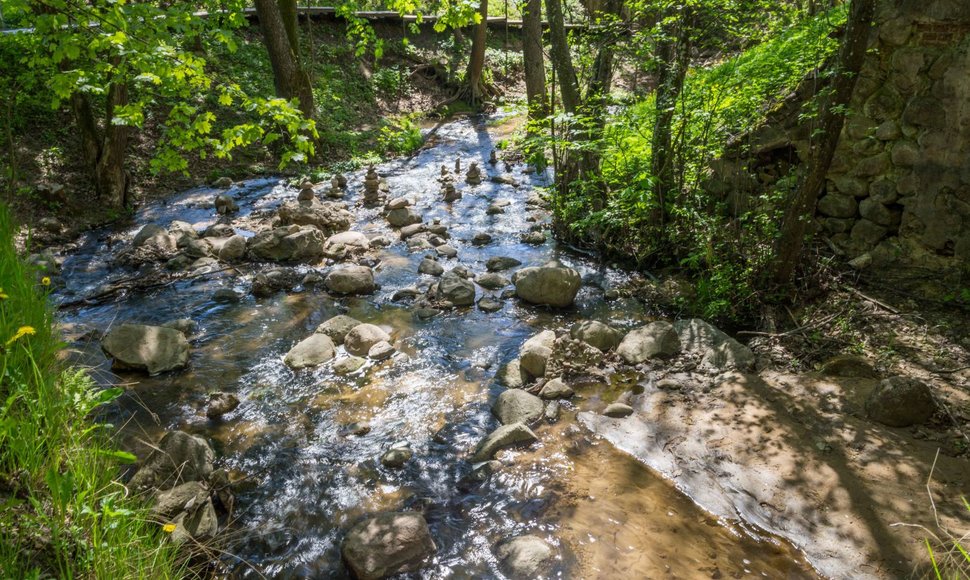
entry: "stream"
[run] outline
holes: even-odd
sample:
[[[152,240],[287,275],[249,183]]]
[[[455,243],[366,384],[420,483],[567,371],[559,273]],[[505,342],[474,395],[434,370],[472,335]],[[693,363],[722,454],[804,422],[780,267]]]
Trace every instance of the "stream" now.
[[[558,420],[535,426],[540,443],[498,454],[504,466],[485,484],[470,489],[458,483],[471,471],[470,450],[498,424],[489,407],[503,388],[494,379],[501,366],[516,357],[522,342],[543,329],[563,330],[580,319],[597,319],[624,331],[654,319],[650,309],[634,298],[605,299],[604,293],[634,275],[557,244],[549,234],[542,245],[520,243],[520,234],[549,221],[548,214],[525,204],[534,187],[548,185],[548,175],[528,174],[520,163],[507,172],[486,162],[492,149],[515,130],[517,120],[500,115],[452,121],[437,128],[432,143],[413,157],[377,166],[393,197],[410,195],[425,221],[446,224],[459,257],[440,261],[447,270],[459,263],[480,274],[488,257],[510,256],[529,266],[556,260],[581,272],[583,284],[573,308],[553,311],[505,297],[500,311],[489,314],[474,306],[445,311],[425,321],[392,297],[398,290],[435,281],[416,272],[426,251],[410,252],[377,209],[359,206],[363,171],[349,175],[347,202],[356,219],[350,229],[395,240],[376,254],[378,292],[366,297],[336,298],[311,287],[257,299],[248,292],[250,279],[265,266],[251,264],[124,296],[112,302],[62,309],[75,359],[89,366],[99,383],[122,383],[128,390],[107,418],[121,428],[122,444],[142,457],[165,430],[179,429],[211,440],[220,465],[245,483],[236,488],[236,508],[223,560],[234,578],[346,578],[339,545],[346,531],[364,516],[387,511],[414,510],[424,513],[439,551],[417,575],[423,578],[502,578],[493,547],[505,538],[526,533],[539,535],[558,549],[553,576],[564,578],[817,578],[800,553],[786,543],[740,522],[714,518],[654,472],[585,429],[574,418],[579,411],[598,410],[635,386],[641,378],[617,373],[608,381],[577,385],[577,397],[562,404]],[[112,261],[142,226],[182,220],[200,229],[217,221],[211,202],[218,191],[204,186],[143,207],[127,228],[86,233],[63,264],[63,284],[54,299],[65,304],[95,293],[106,284],[138,273]],[[114,372],[91,333],[125,322],[159,324],[181,317],[197,322],[188,369],[156,376]],[[388,361],[371,361],[350,376],[336,376],[331,363],[294,372],[282,362],[284,354],[323,322],[340,313],[390,330],[398,353]],[[241,208],[237,219],[267,214],[297,193],[277,177],[237,183],[230,191]],[[449,205],[441,201],[437,179],[442,165],[452,168],[456,157],[477,162],[487,175],[510,174],[521,186],[487,181],[475,187],[456,182],[464,197]],[[234,393],[242,405],[218,421],[205,418],[209,392]],[[408,444],[415,454],[401,469],[386,469],[379,459],[392,445]],[[241,293],[239,302],[216,302],[214,292],[228,287]],[[508,200],[504,214],[490,215],[485,211],[494,200]],[[469,242],[478,232],[489,232],[494,241],[481,247]]]

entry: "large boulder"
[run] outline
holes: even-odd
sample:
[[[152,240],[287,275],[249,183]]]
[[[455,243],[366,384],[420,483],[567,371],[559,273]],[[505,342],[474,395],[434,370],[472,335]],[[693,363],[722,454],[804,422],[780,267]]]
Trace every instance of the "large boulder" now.
[[[325,285],[330,291],[340,294],[368,294],[373,293],[376,289],[373,272],[369,267],[357,265],[350,265],[337,268],[331,270],[325,279]]]
[[[221,245],[217,254],[220,260],[228,262],[232,262],[237,261],[243,258],[245,254],[247,246],[246,238],[237,234],[229,237]]]
[[[457,306],[469,306],[475,303],[475,286],[472,281],[462,276],[454,270],[450,270],[442,275],[438,283],[437,296],[439,300],[446,300]]]
[[[882,380],[865,401],[865,409],[869,418],[883,424],[894,427],[904,427],[925,423],[934,413],[937,409],[936,403],[928,386],[919,380],[908,377],[896,376]]]
[[[122,324],[111,329],[102,341],[102,347],[106,354],[113,358],[113,368],[140,370],[145,371],[152,375],[185,367],[189,358],[189,343],[181,332],[172,328],[134,324]]]
[[[155,224],[147,224],[134,236],[132,244],[135,247],[151,246],[164,251],[175,252],[177,245],[177,241],[176,237],[171,235],[163,228]]]
[[[188,507],[202,504],[209,499],[209,490],[201,481],[191,481],[157,493],[155,503],[152,507],[152,514],[164,520],[171,520]]]
[[[502,424],[507,425],[517,423],[530,423],[539,419],[543,412],[543,403],[540,398],[521,389],[510,389],[501,393],[493,405],[492,411]]]
[[[260,232],[248,240],[248,251],[254,258],[272,261],[309,261],[321,258],[324,253],[324,238],[320,230],[313,227],[302,227],[294,225]]]
[[[581,285],[581,277],[575,269],[550,264],[545,266],[524,268],[516,272],[513,279],[518,297],[530,303],[540,305],[547,305],[560,308],[572,305]]]
[[[342,554],[344,559],[358,580],[376,580],[399,574],[419,570],[426,559],[435,553],[436,548],[426,521],[421,514],[397,512],[381,514],[367,519],[357,524],[349,531],[342,544]]]
[[[325,255],[330,258],[337,259],[343,258],[349,254],[358,254],[367,251],[370,246],[370,241],[365,235],[359,232],[351,231],[346,231],[332,235],[325,241],[324,250]]]
[[[353,216],[339,204],[330,202],[321,202],[314,200],[309,202],[290,201],[283,204],[280,208],[278,216],[282,225],[288,225],[292,224],[304,226],[315,226],[326,236],[347,230],[352,222]]]
[[[672,356],[680,352],[681,346],[678,334],[670,323],[658,321],[646,325],[630,332],[624,337],[617,349],[617,353],[629,364],[638,364],[654,358]]]
[[[683,350],[701,355],[701,367],[712,368],[718,371],[732,369],[747,371],[753,368],[755,358],[753,352],[747,347],[712,325],[698,318],[686,320],[680,320],[674,323],[674,327],[677,332]]]
[[[212,471],[212,463],[215,457],[214,451],[204,439],[179,431],[171,431],[164,436],[129,482],[129,486],[137,490],[149,488],[168,489],[180,484],[195,481],[205,481]]]
[[[390,342],[391,338],[389,334],[377,326],[370,324],[359,324],[347,333],[344,338],[344,346],[348,353],[357,356],[367,356],[371,348],[375,345],[381,342]]]
[[[401,207],[390,210],[386,216],[389,224],[393,227],[397,227],[399,228],[415,224],[419,224],[422,220],[420,215],[412,209],[407,207]]]
[[[499,450],[516,445],[528,445],[539,440],[530,428],[521,423],[508,424],[498,428],[483,439],[476,448],[470,460],[475,463],[491,460]]]
[[[520,355],[519,362],[521,370],[525,372],[530,378],[537,378],[545,376],[546,365],[549,359],[552,354],[556,339],[555,331],[546,330],[528,339],[520,348]]]
[[[349,316],[343,315],[337,315],[320,324],[317,328],[315,332],[327,335],[338,345],[343,344],[346,336],[353,328],[361,324],[360,321]]]
[[[554,559],[554,550],[545,540],[533,535],[523,535],[504,542],[499,545],[496,552],[503,573],[513,580],[530,580],[545,575],[549,570]]]
[[[617,347],[622,337],[621,333],[612,327],[597,321],[586,320],[575,323],[570,329],[570,336],[574,339],[579,340],[604,352],[609,351]]]
[[[284,363],[288,366],[294,369],[300,369],[319,365],[334,358],[335,354],[335,345],[331,338],[325,334],[319,334],[315,333],[297,344],[288,352],[284,358]]]

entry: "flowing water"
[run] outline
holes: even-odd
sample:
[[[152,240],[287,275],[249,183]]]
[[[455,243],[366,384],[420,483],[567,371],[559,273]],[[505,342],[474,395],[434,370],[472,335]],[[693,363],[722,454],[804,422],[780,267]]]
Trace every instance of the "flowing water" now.
[[[123,426],[124,444],[142,454],[165,429],[180,429],[210,438],[222,466],[241,479],[227,562],[234,577],[318,578],[347,576],[338,551],[344,532],[365,515],[392,510],[420,510],[428,520],[439,551],[419,576],[430,578],[502,577],[492,550],[499,540],[527,532],[540,535],[559,548],[555,575],[564,578],[812,578],[816,575],[790,546],[736,522],[717,521],[643,465],[585,431],[573,420],[577,410],[600,409],[638,378],[580,387],[573,402],[563,404],[559,421],[535,427],[541,443],[499,455],[505,466],[485,484],[471,490],[457,483],[470,472],[469,452],[496,424],[489,405],[502,389],[493,379],[501,365],[512,360],[525,339],[543,329],[566,329],[573,321],[590,317],[626,330],[650,318],[642,304],[634,299],[604,300],[604,290],[631,276],[548,241],[540,247],[519,243],[519,234],[549,217],[526,206],[525,199],[548,178],[511,168],[521,187],[487,182],[472,188],[459,181],[465,197],[452,205],[441,203],[437,180],[441,165],[476,160],[489,175],[503,170],[485,163],[497,140],[507,137],[514,123],[499,117],[453,121],[438,128],[432,145],[410,159],[379,166],[393,196],[412,195],[427,223],[436,218],[447,225],[459,258],[442,261],[447,269],[458,263],[479,274],[490,256],[512,256],[529,266],[555,259],[582,272],[584,283],[573,309],[552,311],[505,299],[502,311],[488,314],[472,306],[422,321],[390,298],[397,289],[433,281],[416,273],[424,252],[409,253],[376,209],[359,208],[362,172],[350,176],[348,201],[356,215],[355,231],[386,234],[396,242],[380,251],[376,277],[381,289],[370,297],[333,299],[320,290],[304,289],[259,300],[248,294],[248,279],[263,266],[248,265],[125,296],[111,303],[63,309],[63,320],[81,338],[74,343],[77,358],[91,365],[98,380],[122,382],[128,391],[110,418]],[[201,188],[141,209],[126,232],[91,232],[66,261],[59,300],[66,303],[94,293],[106,283],[139,274],[111,263],[143,224],[184,220],[200,228],[215,222],[211,189]],[[156,377],[113,373],[88,329],[104,330],[119,322],[158,323],[188,317],[198,322],[189,369]],[[282,363],[284,353],[328,318],[341,312],[390,330],[400,353],[391,360],[369,364],[349,377],[337,377],[329,365],[294,372]],[[264,215],[297,193],[277,179],[259,179],[237,185],[232,191],[241,207],[240,218]],[[208,392],[233,392],[243,404],[218,422],[204,417]],[[396,444],[409,444],[415,455],[401,470],[383,468],[379,456]],[[216,303],[213,292],[232,287],[246,296],[238,303]],[[496,199],[511,202],[504,214],[486,215],[486,207]],[[491,244],[476,248],[468,240],[482,230],[494,236]],[[371,428],[365,435],[352,433],[363,423]]]

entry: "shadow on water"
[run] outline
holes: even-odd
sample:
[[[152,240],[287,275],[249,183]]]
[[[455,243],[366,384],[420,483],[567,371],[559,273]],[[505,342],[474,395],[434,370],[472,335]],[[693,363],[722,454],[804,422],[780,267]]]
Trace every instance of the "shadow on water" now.
[[[470,472],[469,450],[497,424],[488,407],[501,388],[493,379],[500,366],[512,359],[525,339],[542,329],[566,329],[575,319],[596,318],[626,330],[648,318],[643,306],[635,300],[604,301],[604,290],[630,276],[557,246],[551,239],[539,246],[520,243],[520,234],[550,218],[524,203],[535,187],[547,185],[548,175],[527,174],[520,165],[510,171],[521,187],[487,180],[505,171],[488,163],[495,132],[509,131],[472,118],[438,127],[435,144],[411,158],[378,167],[394,196],[409,195],[428,224],[436,219],[447,226],[459,258],[442,261],[446,269],[461,264],[479,274],[491,256],[512,256],[526,265],[558,260],[579,270],[585,279],[575,307],[560,313],[504,299],[501,311],[489,315],[474,307],[420,320],[390,297],[399,289],[433,281],[416,273],[424,252],[410,253],[376,209],[358,207],[363,172],[350,175],[347,200],[356,213],[354,230],[387,235],[396,242],[382,251],[376,273],[381,290],[371,297],[334,299],[321,292],[299,288],[294,293],[258,299],[245,292],[258,265],[163,287],[113,303],[67,310],[64,322],[102,330],[121,322],[157,323],[187,316],[198,322],[189,369],[156,377],[112,374],[95,341],[76,343],[80,358],[95,367],[98,380],[128,382],[129,391],[116,413],[128,446],[140,452],[165,429],[179,428],[213,440],[222,466],[250,481],[238,498],[238,543],[231,549],[270,578],[345,577],[338,546],[345,531],[364,515],[390,510],[423,510],[439,548],[423,577],[500,577],[492,547],[501,539],[520,533],[537,533],[561,547],[556,576],[569,577],[717,576],[813,577],[789,546],[718,523],[648,469],[589,435],[572,420],[576,409],[567,404],[559,423],[536,427],[541,442],[532,449],[504,454],[505,467],[487,484],[464,492],[457,483]],[[337,376],[330,365],[294,372],[282,363],[284,353],[328,318],[341,312],[390,330],[399,352],[392,360],[369,364],[350,376]],[[109,247],[104,232],[93,233],[65,263],[62,301],[76,300],[111,280],[134,274],[111,264],[113,255],[128,242]],[[214,222],[211,189],[201,188],[141,210],[126,237],[150,221],[163,226],[180,219],[201,228]],[[277,179],[258,179],[233,187],[242,218],[265,214],[296,193]],[[437,178],[443,164],[451,171],[458,156],[464,170],[473,159],[487,175],[481,186],[458,183],[464,198],[452,204],[441,203]],[[208,392],[233,392],[243,403],[221,421],[206,420],[204,411]],[[380,454],[396,444],[408,444],[415,455],[401,470],[382,467]],[[246,294],[239,303],[213,302],[214,291],[231,287]],[[494,242],[480,247],[469,242],[477,232],[489,232]],[[486,209],[495,201],[508,201],[504,214],[489,214]],[[257,577],[246,565],[237,565],[236,577]],[[357,436],[350,432],[366,423],[370,431]],[[607,401],[617,393],[589,394]]]

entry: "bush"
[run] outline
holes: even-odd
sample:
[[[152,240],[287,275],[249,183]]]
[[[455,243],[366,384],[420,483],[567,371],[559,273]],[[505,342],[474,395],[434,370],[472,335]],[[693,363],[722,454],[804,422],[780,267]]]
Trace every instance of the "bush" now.
[[[381,128],[378,140],[379,147],[386,152],[401,154],[409,154],[420,148],[424,142],[424,138],[417,120],[420,116],[412,114],[389,118]]]

